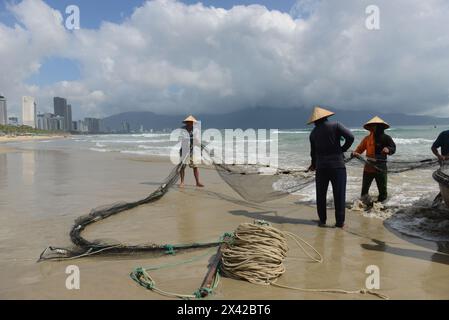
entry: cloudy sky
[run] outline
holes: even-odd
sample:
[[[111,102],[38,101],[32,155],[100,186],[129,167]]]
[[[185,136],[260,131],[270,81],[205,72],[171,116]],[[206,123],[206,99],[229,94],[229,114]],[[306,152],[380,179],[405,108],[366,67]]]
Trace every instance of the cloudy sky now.
[[[144,110],[168,114],[182,114],[199,112],[222,113],[254,106],[290,107],[320,104],[342,109],[365,109],[449,117],[449,0],[287,0],[203,1],[201,5],[193,1],[157,0],[153,1],[131,0],[0,0],[0,93],[7,97],[10,114],[20,115],[21,95],[36,96],[39,111],[52,111],[52,96],[66,96],[73,105],[75,119],[87,115],[100,117],[126,111]],[[65,7],[75,3],[80,9],[80,30],[67,30]],[[368,30],[366,6],[376,4],[380,11],[380,30]]]

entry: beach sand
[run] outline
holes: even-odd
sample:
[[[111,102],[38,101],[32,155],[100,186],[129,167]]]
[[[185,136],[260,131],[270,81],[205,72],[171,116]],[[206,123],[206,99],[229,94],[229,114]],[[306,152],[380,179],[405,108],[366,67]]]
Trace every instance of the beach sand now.
[[[40,253],[48,246],[70,246],[69,231],[75,219],[95,207],[120,201],[128,201],[143,198],[158,187],[159,183],[167,176],[173,165],[160,159],[142,158],[137,159],[120,154],[65,150],[23,150],[19,149],[0,150],[0,299],[166,299],[137,285],[130,279],[129,274],[135,267],[177,263],[206,253],[211,249],[206,249],[161,256],[143,255],[119,256],[99,256],[63,262],[48,262],[36,263]],[[387,229],[381,220],[362,217],[358,212],[347,212],[347,230],[316,227],[315,208],[300,204],[297,197],[291,196],[263,204],[250,204],[244,201],[222,181],[213,169],[201,169],[201,176],[206,188],[194,188],[191,169],[187,169],[187,186],[182,189],[175,187],[158,202],[139,207],[88,227],[84,234],[87,239],[113,239],[135,244],[149,242],[169,244],[211,241],[217,240],[224,232],[231,232],[241,223],[263,218],[277,228],[295,233],[311,243],[325,257],[322,264],[311,262],[291,243],[286,264],[287,272],[277,281],[281,284],[306,288],[328,288],[357,290],[365,287],[366,268],[371,265],[379,266],[380,273],[380,292],[394,299],[449,299],[449,255],[443,253],[447,248],[441,244],[406,238]],[[308,293],[250,284],[245,282],[223,278],[212,299],[378,299],[368,295],[349,295],[326,293]],[[207,270],[208,258],[214,254],[214,248],[208,256],[192,263],[151,272],[158,286],[167,291],[191,294],[199,287]],[[80,267],[81,290],[67,290],[65,284],[67,275],[65,271],[70,264]],[[334,223],[333,212],[329,210],[329,223]]]
[[[1,143],[12,142],[20,142],[39,141],[44,140],[61,139],[66,138],[69,136],[67,135],[34,135],[32,136],[0,136],[0,149],[1,147]]]

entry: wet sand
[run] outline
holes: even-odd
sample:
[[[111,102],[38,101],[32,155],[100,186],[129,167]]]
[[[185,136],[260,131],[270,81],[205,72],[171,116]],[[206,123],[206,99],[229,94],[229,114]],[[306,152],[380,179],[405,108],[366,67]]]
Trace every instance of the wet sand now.
[[[70,246],[68,233],[75,218],[89,212],[91,208],[120,201],[128,201],[142,198],[155,189],[174,166],[160,159],[133,158],[116,153],[100,153],[76,150],[23,150],[17,149],[0,150],[0,299],[165,299],[136,285],[129,277],[129,273],[137,266],[151,266],[178,262],[204,254],[210,249],[180,253],[173,256],[132,255],[128,256],[99,256],[64,262],[35,262],[46,246]],[[377,265],[380,270],[380,292],[394,299],[449,299],[449,258],[443,245],[404,237],[386,228],[381,220],[363,217],[357,212],[347,212],[347,230],[317,228],[315,209],[298,203],[298,199],[292,196],[260,205],[249,204],[241,199],[219,177],[214,170],[201,169],[201,176],[207,188],[201,189],[193,187],[192,171],[187,169],[187,187],[173,189],[159,201],[118,215],[88,227],[84,234],[87,239],[112,239],[135,244],[149,242],[167,244],[214,241],[225,232],[233,231],[240,223],[261,219],[271,222],[277,228],[298,234],[313,245],[325,257],[322,264],[310,262],[292,243],[289,257],[300,259],[286,261],[287,272],[277,282],[293,286],[311,288],[335,288],[349,290],[357,290],[365,286],[367,265]],[[306,293],[270,287],[262,287],[230,279],[222,279],[213,299],[377,299],[371,296],[318,293]],[[199,287],[207,270],[207,257],[186,265],[151,272],[158,285],[165,290],[189,294]],[[78,265],[81,273],[81,290],[67,290],[65,268],[69,265]],[[329,211],[329,223],[333,222],[333,212]]]

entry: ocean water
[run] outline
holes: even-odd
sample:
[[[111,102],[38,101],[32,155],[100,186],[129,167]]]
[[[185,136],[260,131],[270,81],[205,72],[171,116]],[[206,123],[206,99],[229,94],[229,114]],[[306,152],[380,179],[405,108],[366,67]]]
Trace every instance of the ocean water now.
[[[116,152],[126,154],[160,156],[169,156],[177,142],[170,141],[170,133],[142,133],[144,134],[79,136],[71,138],[76,147],[87,149],[97,152]],[[431,177],[433,169],[418,170],[397,174],[389,174],[389,191],[390,197],[386,206],[393,207],[407,206],[424,197],[433,197],[438,191],[438,187]],[[405,127],[393,128],[387,131],[393,138],[397,146],[397,153],[389,159],[399,161],[412,161],[433,158],[430,148],[434,140],[444,128],[435,128],[431,126],[418,126],[414,127]],[[309,130],[297,129],[295,130],[277,130],[277,137],[271,137],[277,140],[279,155],[279,166],[285,168],[306,168],[310,163]],[[348,163],[348,202],[352,202],[359,197],[363,167],[355,161]],[[299,192],[302,201],[314,203],[315,199],[314,185]],[[368,132],[362,129],[351,129],[356,137],[355,143],[351,149],[354,149]],[[371,192],[374,197],[378,194],[374,183]],[[226,144],[226,148],[232,148],[232,144]],[[262,137],[268,143],[270,139],[266,137]]]
[[[449,228],[446,218],[441,221],[434,221],[439,217],[448,217],[446,209],[441,206],[442,214],[430,216],[431,221],[424,221],[426,216],[414,219],[416,208],[422,208],[422,203],[430,204],[439,191],[438,185],[432,178],[432,172],[438,168],[427,168],[414,170],[402,173],[389,174],[388,179],[389,198],[382,210],[360,213],[370,217],[383,219],[395,229],[413,236],[417,236],[431,240],[441,239],[449,242],[449,230],[438,233],[437,237],[434,232],[426,234],[425,224],[441,225],[444,230]],[[101,152],[113,152],[141,156],[159,156],[168,157],[173,149],[177,150],[176,141],[170,141],[170,133],[164,132],[115,135],[97,135],[75,136],[67,140],[44,141],[40,142],[42,148],[71,148]],[[396,154],[388,158],[397,161],[413,161],[433,158],[431,151],[431,145],[438,135],[446,127],[420,126],[398,127],[389,129],[387,133],[392,136],[397,146]],[[259,138],[268,142],[275,139],[278,145],[279,167],[286,168],[307,168],[310,163],[309,129],[295,129],[293,130],[277,130],[276,136]],[[359,199],[361,189],[363,166],[356,161],[351,161],[348,165],[347,203],[349,207]],[[297,195],[300,202],[313,205],[316,201],[315,196],[315,188],[313,184],[308,187],[299,191]],[[352,131],[356,138],[351,150],[355,148],[368,133],[365,129],[353,128]],[[377,189],[374,182],[370,191],[370,195],[377,197]],[[331,187],[328,194],[329,200],[332,199]],[[225,148],[232,148],[232,144],[226,144]],[[397,211],[400,215],[394,216]]]

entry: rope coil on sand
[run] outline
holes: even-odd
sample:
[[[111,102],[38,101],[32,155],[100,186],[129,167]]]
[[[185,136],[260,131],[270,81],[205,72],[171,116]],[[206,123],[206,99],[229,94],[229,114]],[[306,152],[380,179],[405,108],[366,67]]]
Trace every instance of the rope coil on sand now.
[[[288,246],[287,242],[288,238],[292,239],[308,258],[317,263],[323,263],[323,257],[312,245],[300,237],[292,233],[279,230],[264,221],[256,221],[252,223],[246,223],[240,224],[233,234],[226,233],[220,240],[224,245],[221,254],[221,262],[220,267],[215,276],[212,288],[200,288],[192,295],[167,292],[157,288],[155,282],[147,272],[156,268],[143,269],[139,267],[131,274],[131,278],[145,288],[166,296],[188,299],[201,298],[202,290],[208,290],[209,295],[218,285],[220,275],[230,278],[247,281],[254,284],[267,286],[271,285],[276,287],[304,292],[350,294],[369,294],[382,299],[389,299],[388,296],[366,289],[355,290],[331,289],[313,289],[293,287],[276,283],[277,279],[286,272],[284,261],[287,256]],[[223,242],[224,237],[232,235],[231,241]]]
[[[233,241],[225,246],[222,252],[222,262],[221,266],[222,274],[227,277],[247,281],[254,284],[265,285],[269,285],[279,277],[286,271],[285,267],[283,263],[287,255],[288,248],[287,237],[291,237],[309,258],[316,262],[321,263],[323,260],[321,255],[312,246],[302,239],[290,233],[281,231],[263,222],[257,222],[253,224],[247,223],[242,224],[236,229]],[[316,258],[306,250],[302,244],[306,245],[314,251]]]
[[[286,270],[284,264],[288,249],[287,238],[291,238],[302,251],[313,261],[319,263],[323,263],[323,257],[313,246],[303,239],[292,233],[279,230],[262,221],[255,221],[255,224],[245,223],[241,224],[235,232],[234,240],[226,245],[222,253],[222,258],[221,271],[224,276],[240,280],[244,280],[254,284],[263,285],[272,285],[281,288],[307,292],[335,293],[348,294],[370,294],[378,297],[382,299],[389,299],[388,296],[366,289],[355,290],[351,291],[339,289],[309,289],[277,284],[276,281]],[[306,247],[313,251],[312,255],[306,248]]]

